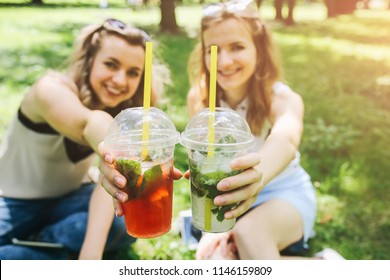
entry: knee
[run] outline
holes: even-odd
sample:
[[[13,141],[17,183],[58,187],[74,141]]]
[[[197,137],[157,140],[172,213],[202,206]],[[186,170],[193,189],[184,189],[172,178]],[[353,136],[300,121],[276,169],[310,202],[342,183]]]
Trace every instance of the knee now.
[[[267,225],[266,221],[261,218],[263,217],[257,217],[255,222],[249,215],[240,219],[236,224],[233,230],[234,238],[237,242],[243,246],[252,246],[254,243],[254,238],[256,239],[256,243],[260,244],[271,241],[273,239],[271,234],[269,225]]]
[[[247,238],[248,234],[248,233],[252,232],[252,234],[255,230],[253,226],[253,222],[249,219],[245,219],[243,218],[238,221],[233,229],[234,237],[239,243],[244,243]]]

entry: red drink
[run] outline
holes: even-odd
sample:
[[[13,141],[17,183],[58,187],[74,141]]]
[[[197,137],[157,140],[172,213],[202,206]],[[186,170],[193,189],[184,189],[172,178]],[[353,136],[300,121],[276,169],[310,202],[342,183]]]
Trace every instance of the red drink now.
[[[141,238],[151,238],[160,236],[168,232],[171,228],[172,210],[173,173],[173,161],[172,159],[160,165],[149,166],[148,169],[137,176],[135,172],[128,180],[127,193],[129,197],[128,201],[122,204],[127,231],[128,235]],[[143,168],[145,164],[154,164],[151,162],[141,162]],[[123,165],[122,168],[117,168],[123,171]],[[122,173],[127,177],[126,172]],[[134,184],[130,188],[129,184]]]

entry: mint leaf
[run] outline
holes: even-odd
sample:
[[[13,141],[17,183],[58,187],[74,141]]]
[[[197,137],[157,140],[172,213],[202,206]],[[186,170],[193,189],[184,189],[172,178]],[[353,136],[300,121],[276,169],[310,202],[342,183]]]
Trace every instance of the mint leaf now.
[[[143,193],[147,191],[147,188],[145,187],[150,187],[150,183],[153,181],[160,179],[161,179],[162,171],[160,165],[156,165],[144,172],[142,183],[139,191]]]
[[[127,180],[126,189],[127,195],[128,193],[129,198],[135,198],[137,194],[136,191],[136,185],[142,173],[141,164],[140,162],[126,159],[117,159],[115,162],[117,168],[119,172],[125,176]]]
[[[225,136],[218,141],[219,144],[231,144],[236,143],[236,139],[232,136],[231,135],[227,135]]]
[[[235,204],[232,204],[228,205],[217,207],[211,210],[211,211],[216,217],[219,222],[223,222],[224,220],[224,214],[228,211],[232,209],[237,205]]]
[[[218,195],[222,193],[222,192],[217,189],[216,187],[219,182],[223,179],[228,177],[230,175],[222,171],[214,171],[216,172],[212,172],[204,174],[200,177],[199,183],[203,188],[203,189],[207,191],[206,197],[212,199],[213,199]]]

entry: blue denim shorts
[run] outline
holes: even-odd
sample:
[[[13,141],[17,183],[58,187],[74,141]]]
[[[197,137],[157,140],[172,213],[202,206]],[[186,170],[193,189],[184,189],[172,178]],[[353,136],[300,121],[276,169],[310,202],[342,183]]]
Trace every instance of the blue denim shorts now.
[[[310,237],[314,235],[314,226],[316,215],[316,199],[315,190],[310,180],[310,177],[302,167],[298,166],[289,176],[284,176],[281,178],[277,178],[273,180],[263,188],[263,190],[259,193],[255,202],[251,207],[252,209],[272,199],[278,199],[285,200],[296,208],[299,212],[302,218],[304,228],[303,229],[304,234],[302,239],[305,245]]]

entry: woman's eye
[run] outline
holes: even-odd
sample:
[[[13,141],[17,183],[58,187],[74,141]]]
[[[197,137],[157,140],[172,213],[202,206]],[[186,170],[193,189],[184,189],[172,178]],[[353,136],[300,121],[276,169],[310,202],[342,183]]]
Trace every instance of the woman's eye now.
[[[234,45],[233,47],[232,45],[232,50],[235,51],[239,51],[243,49],[244,49],[244,47],[240,45]]]
[[[111,62],[105,62],[104,64],[110,69],[116,69],[117,67],[115,63]]]
[[[131,77],[138,77],[140,75],[139,71],[135,70],[132,70],[128,72],[128,76]]]

